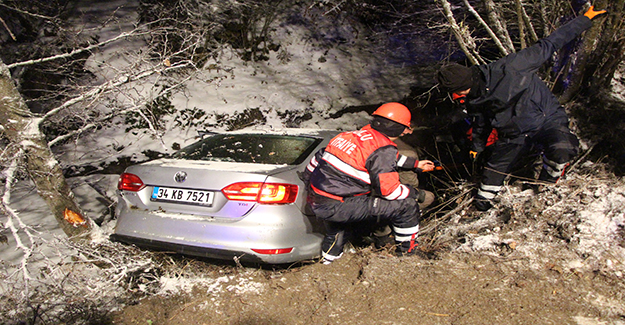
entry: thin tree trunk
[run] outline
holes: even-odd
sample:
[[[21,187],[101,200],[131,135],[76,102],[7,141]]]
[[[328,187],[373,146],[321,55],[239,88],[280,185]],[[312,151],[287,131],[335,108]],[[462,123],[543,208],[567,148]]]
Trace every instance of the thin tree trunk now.
[[[589,84],[589,92],[591,95],[596,94],[605,93],[611,90],[611,83],[615,73],[621,63],[625,58],[625,23],[622,17],[625,13],[625,0],[619,0],[617,1],[597,1],[596,9],[607,8],[608,12],[605,18],[605,25],[596,48],[590,56],[589,61],[592,62],[588,65],[586,74]]]
[[[493,41],[494,41],[503,57],[509,54],[508,49],[506,49],[500,40],[497,36],[484,20],[482,18],[469,2],[468,0],[463,0],[465,5],[478,21],[487,32]]]
[[[540,5],[540,10],[539,8],[541,23],[543,32],[542,37],[546,37],[551,33],[551,29],[549,26],[547,19],[547,12],[546,14],[547,6],[545,0],[540,0],[539,7]]]
[[[519,13],[521,16],[525,27],[526,27],[530,37],[530,42],[534,43],[538,41],[538,37],[532,23],[530,18],[527,13],[524,6],[523,5],[522,0],[516,0],[519,11]]]
[[[498,13],[496,5],[493,0],[483,0],[487,12],[489,20],[494,31],[507,49],[508,53],[512,53],[515,52],[514,45],[505,25],[505,21],[502,19]]]
[[[524,23],[522,15],[522,5],[520,0],[515,0],[517,14],[518,22],[519,38],[520,44],[520,48],[523,49],[527,47],[525,29]]]
[[[10,76],[9,68],[0,60],[0,124],[6,137],[11,143],[24,151],[26,168],[29,175],[36,187],[38,193],[48,205],[62,230],[73,240],[89,240],[91,231],[95,224],[89,219],[84,217],[80,209],[56,159],[48,146],[43,134],[38,127],[38,119],[32,115]]]
[[[467,33],[459,26],[454,17],[452,12],[450,3],[446,0],[439,0],[443,9],[444,14],[457,40],[460,47],[467,57],[472,64],[476,65],[484,63],[484,61],[475,50],[475,44],[470,35],[466,35]]]
[[[625,13],[625,0],[610,1],[606,0],[598,0],[593,3],[596,9],[607,9],[607,14],[594,18],[592,27],[585,33],[583,41],[577,56],[576,65],[570,78],[569,86],[559,98],[562,103],[570,102],[582,90],[592,97],[598,97],[610,90],[611,81],[619,64],[625,57],[625,26],[622,18]]]

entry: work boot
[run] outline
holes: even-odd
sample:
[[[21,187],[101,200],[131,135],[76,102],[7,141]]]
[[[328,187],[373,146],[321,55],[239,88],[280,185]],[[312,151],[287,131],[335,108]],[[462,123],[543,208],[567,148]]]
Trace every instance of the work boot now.
[[[345,236],[344,224],[324,220],[324,224],[326,231],[326,233],[321,243],[322,259],[323,264],[329,264],[342,256],[345,243],[346,243]]]
[[[418,243],[416,244],[418,245],[411,250],[405,248],[400,245],[396,248],[395,253],[395,255],[399,257],[408,256],[419,256]]]
[[[435,200],[435,196],[432,192],[425,190],[421,190],[419,191],[424,193],[424,197],[423,202],[418,201],[419,208],[422,213],[427,207],[428,207],[433,204]]]
[[[396,254],[398,256],[413,256],[418,254],[418,247],[417,234],[414,234],[411,239],[410,241],[399,242],[397,243]]]
[[[423,190],[415,189],[417,192],[417,196],[416,200],[418,203],[422,203],[425,202],[426,198],[426,192]]]
[[[336,260],[342,257],[343,253],[339,253],[341,254],[337,256],[323,255],[321,259],[321,263],[325,265],[328,265],[332,263]]]
[[[546,183],[552,184],[556,184],[560,177],[554,177],[549,174],[546,170],[547,169],[543,169],[540,174],[538,178],[538,180],[543,182]]]
[[[374,244],[376,248],[377,249],[381,249],[386,247],[390,245],[391,246],[395,244],[395,239],[393,234],[390,234],[381,236],[374,235],[373,238]]]
[[[479,196],[476,196],[474,199],[473,204],[478,211],[486,211],[492,208],[492,204],[490,201],[490,200],[483,198]]]

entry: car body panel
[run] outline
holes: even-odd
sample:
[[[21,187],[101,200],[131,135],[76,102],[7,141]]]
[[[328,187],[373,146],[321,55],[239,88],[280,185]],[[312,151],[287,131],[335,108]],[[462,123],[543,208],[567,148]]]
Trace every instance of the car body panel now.
[[[296,172],[304,170],[312,155],[327,144],[330,138],[339,132],[331,131],[308,135],[321,140],[303,161],[296,165],[278,165],[212,161],[183,161],[175,159],[161,159],[129,167],[125,171],[139,176],[146,186],[138,192],[118,191],[118,204],[116,208],[118,219],[112,239],[149,248],[164,249],[186,254],[223,259],[233,259],[273,264],[289,263],[318,257],[320,253],[320,244],[323,237],[321,223],[313,216],[306,213],[306,191]],[[262,204],[254,202],[228,200],[220,190],[231,183],[252,181],[261,182],[297,184],[298,192],[294,203],[288,204]],[[208,190],[214,193],[212,206],[150,200],[155,186],[187,189]],[[279,249],[292,248],[292,252],[280,254],[259,254],[251,249]],[[176,181],[175,176],[180,171],[186,173],[186,179],[182,182]]]
[[[259,171],[250,172],[250,164],[233,163],[187,162],[182,162],[180,166],[176,166],[173,159],[161,159],[147,163],[130,167],[125,171],[139,176],[147,186],[139,192],[126,192],[122,194],[131,204],[140,208],[152,210],[156,209],[176,213],[189,213],[206,216],[236,218],[241,217],[255,205],[253,204],[232,204],[237,201],[228,201],[220,190],[226,186],[236,182],[251,181],[264,182],[270,172],[278,173],[282,170],[292,170],[293,166],[287,167],[283,166],[259,165]],[[157,201],[151,201],[154,186],[211,191],[215,194],[212,206],[205,206]],[[182,183],[175,181],[175,175],[179,172],[185,172],[187,176],[186,180]],[[207,171],[211,169],[211,173],[227,173],[228,177],[212,177]]]

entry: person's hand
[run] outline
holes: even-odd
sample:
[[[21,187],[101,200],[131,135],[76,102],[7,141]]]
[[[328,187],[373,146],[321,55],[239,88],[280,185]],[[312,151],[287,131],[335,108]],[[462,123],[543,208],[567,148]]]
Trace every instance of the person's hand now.
[[[420,170],[424,172],[429,172],[434,170],[435,169],[435,165],[432,161],[428,160],[419,160],[417,164],[417,170]]]
[[[594,10],[594,6],[591,6],[584,15],[585,16],[592,20],[595,16],[600,15],[607,12],[606,10],[602,10],[596,11]]]

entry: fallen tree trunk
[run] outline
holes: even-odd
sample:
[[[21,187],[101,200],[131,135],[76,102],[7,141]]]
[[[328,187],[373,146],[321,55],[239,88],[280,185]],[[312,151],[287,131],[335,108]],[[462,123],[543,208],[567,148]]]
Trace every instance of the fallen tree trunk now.
[[[22,150],[24,154],[24,162],[26,171],[35,185],[38,193],[48,205],[61,228],[70,239],[77,240],[89,240],[91,231],[95,225],[90,219],[86,218],[75,200],[74,195],[65,178],[58,162],[51,151],[39,127],[38,118],[31,113],[12,80],[7,66],[0,60],[0,123],[2,130],[10,145]]]

